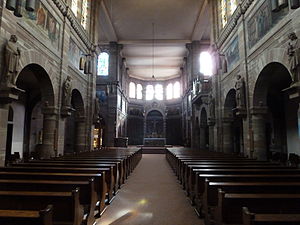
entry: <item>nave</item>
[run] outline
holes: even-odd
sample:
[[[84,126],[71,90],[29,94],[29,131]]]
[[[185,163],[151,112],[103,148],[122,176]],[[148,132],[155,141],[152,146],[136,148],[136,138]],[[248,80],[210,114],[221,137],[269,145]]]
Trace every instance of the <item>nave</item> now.
[[[164,154],[144,154],[138,166],[124,185],[114,200],[102,216],[98,221],[97,225],[200,225],[204,224],[201,219],[198,218],[190,204],[170,167],[167,162]]]

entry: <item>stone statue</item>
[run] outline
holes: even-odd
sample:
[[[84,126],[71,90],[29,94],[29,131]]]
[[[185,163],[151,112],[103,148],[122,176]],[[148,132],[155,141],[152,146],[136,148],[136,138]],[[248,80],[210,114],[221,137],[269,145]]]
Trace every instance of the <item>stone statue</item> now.
[[[69,76],[68,75],[63,85],[63,106],[67,107],[71,107],[71,98],[72,86],[71,81],[72,83],[72,78]]]
[[[288,35],[290,40],[288,44],[288,51],[290,67],[290,70],[292,74],[293,83],[299,82],[300,81],[299,77],[300,69],[300,44],[298,38],[294,32],[293,32]]]
[[[237,108],[244,108],[245,106],[245,85],[244,78],[241,77],[241,75],[237,75],[237,79],[235,84],[236,94],[236,98]]]
[[[209,98],[208,102],[210,114],[210,118],[213,118],[211,119],[215,118],[215,100],[211,94],[209,97]]]
[[[11,35],[11,36],[8,42],[5,47],[5,62],[4,83],[8,86],[12,85],[16,85],[16,80],[15,80],[18,73],[19,62],[21,53],[21,51],[17,45],[17,39],[16,35]]]

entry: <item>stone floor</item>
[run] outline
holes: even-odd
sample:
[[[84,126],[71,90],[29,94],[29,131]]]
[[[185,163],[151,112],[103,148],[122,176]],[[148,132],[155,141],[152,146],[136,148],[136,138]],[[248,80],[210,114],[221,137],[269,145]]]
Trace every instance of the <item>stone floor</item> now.
[[[166,160],[164,154],[144,154],[142,160],[126,182],[122,187],[116,198],[108,208],[104,214],[97,222],[98,225],[200,225],[205,224],[196,215],[171,169]]]

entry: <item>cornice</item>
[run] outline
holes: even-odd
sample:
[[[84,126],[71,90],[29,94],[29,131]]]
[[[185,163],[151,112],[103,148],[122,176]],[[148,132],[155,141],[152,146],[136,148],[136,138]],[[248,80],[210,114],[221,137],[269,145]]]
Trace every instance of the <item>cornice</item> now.
[[[88,37],[88,35],[87,33],[81,25],[78,20],[70,9],[69,6],[67,6],[65,2],[61,0],[52,0],[53,2],[57,7],[65,18],[66,16],[70,22],[71,26],[79,37],[83,42],[89,50],[91,50],[93,46]]]
[[[243,14],[245,14],[248,9],[254,1],[255,0],[243,0],[238,6],[237,8],[226,25],[221,32],[217,43],[217,47],[219,48],[221,47],[232,32],[236,26],[238,21]]]

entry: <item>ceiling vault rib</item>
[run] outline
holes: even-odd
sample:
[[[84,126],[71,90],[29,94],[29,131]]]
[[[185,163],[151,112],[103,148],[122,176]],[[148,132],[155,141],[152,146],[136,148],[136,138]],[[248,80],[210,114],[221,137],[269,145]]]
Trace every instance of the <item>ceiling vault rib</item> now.
[[[108,11],[104,1],[101,1],[101,6],[105,14],[105,16],[106,16],[110,27],[113,32],[113,35],[115,40],[118,41],[118,38],[115,27],[114,26],[111,18]]]
[[[194,25],[191,37],[191,40],[194,40],[195,38],[196,33],[195,35],[196,28],[199,26],[201,19],[202,16],[205,12],[205,10],[208,4],[208,0],[204,0],[204,1],[201,8],[200,9],[198,14],[197,19]],[[202,31],[201,38],[198,40],[202,40],[201,39],[203,35],[203,34],[205,31],[203,28]]]

